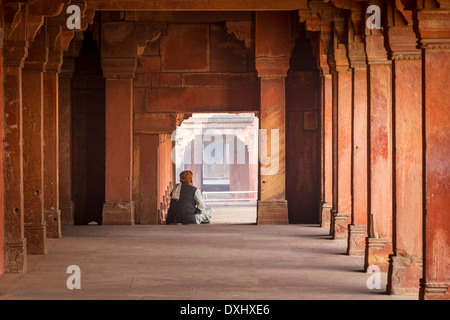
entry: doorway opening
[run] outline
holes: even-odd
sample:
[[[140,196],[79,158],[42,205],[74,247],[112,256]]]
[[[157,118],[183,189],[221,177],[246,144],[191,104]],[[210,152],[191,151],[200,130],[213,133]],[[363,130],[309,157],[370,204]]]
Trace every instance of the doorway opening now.
[[[201,190],[206,206],[214,208],[215,213],[211,223],[220,224],[255,224],[257,213],[258,185],[258,136],[259,120],[254,113],[198,113],[183,122],[176,130],[175,145],[173,157],[176,169],[176,183],[179,183],[179,174],[186,169],[192,171],[194,176],[193,181],[194,186]]]

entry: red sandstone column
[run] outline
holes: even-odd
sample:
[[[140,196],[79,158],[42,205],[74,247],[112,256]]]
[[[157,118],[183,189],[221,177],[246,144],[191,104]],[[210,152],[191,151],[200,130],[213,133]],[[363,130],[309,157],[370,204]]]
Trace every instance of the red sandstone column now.
[[[45,48],[45,38],[42,32],[31,47],[22,72],[23,114],[23,156],[24,210],[25,235],[27,242],[27,253],[32,254],[47,254],[47,248],[46,244],[47,240],[46,229],[44,217],[44,167],[43,122],[43,68],[47,61],[47,54]]]
[[[433,299],[450,300],[450,274],[449,270],[450,260],[450,216],[447,212],[450,190],[450,136],[449,132],[450,114],[449,102],[450,98],[450,92],[447,87],[450,82],[450,48],[450,12],[441,10],[437,11],[420,10],[418,14],[421,43],[423,50],[423,62],[424,126],[425,160],[424,189],[424,258],[423,262],[424,270],[421,281],[420,298],[427,300]]]
[[[421,92],[422,80],[422,60],[394,60],[394,81],[395,98],[394,102],[395,114],[395,201],[394,238],[395,242],[394,253],[391,257],[389,285],[390,293],[402,295],[417,295],[419,291],[419,280],[422,274],[422,215],[423,211],[422,172],[422,150],[422,96]]]
[[[260,139],[260,145],[267,146],[267,155],[273,157],[271,162],[263,165],[260,158],[260,176],[257,224],[288,224],[288,210],[286,197],[285,170],[285,78],[289,67],[290,47],[290,14],[286,12],[256,12],[256,67],[260,81],[260,128],[266,131],[266,139]],[[278,154],[271,148],[272,142],[271,138],[273,130],[278,130],[279,137],[278,146]],[[277,146],[277,140],[272,145]],[[266,156],[265,152],[261,153]]]
[[[350,223],[352,208],[352,199],[351,180],[352,174],[351,170],[352,164],[352,113],[351,109],[352,105],[352,75],[350,70],[341,70],[337,72],[337,124],[337,182],[337,195],[335,212],[333,218],[333,226],[332,233],[333,239],[346,239],[348,236],[348,226]]]
[[[367,163],[368,159],[367,138],[367,68],[362,66],[353,68],[353,166],[352,183],[353,205],[353,213],[351,223],[349,226],[348,247],[348,255],[364,255],[365,247],[365,240],[367,236],[368,184],[368,167]]]
[[[23,169],[22,128],[22,70],[24,59],[27,54],[27,45],[25,41],[13,41],[5,41],[3,51],[3,72],[4,76],[3,80],[4,126],[5,130],[3,140],[3,154],[4,165],[3,169],[4,179],[4,267],[5,272],[25,272],[27,268],[26,257],[26,241],[24,237]]]
[[[351,223],[348,227],[348,240],[347,253],[350,255],[359,255],[363,256],[365,251],[365,240],[367,236],[368,195],[368,115],[367,66],[366,62],[367,58],[361,36],[357,40],[349,44],[349,58],[353,76],[352,118],[353,131],[352,146],[352,196],[353,194],[352,203],[353,207]],[[357,17],[361,17],[359,13]]]
[[[417,296],[419,293],[420,281],[423,271],[422,267],[423,187],[423,119],[422,74],[422,52],[417,47],[417,38],[412,26],[412,20],[408,27],[403,21],[394,20],[388,31],[390,49],[393,61],[393,94],[394,136],[394,161],[395,177],[394,184],[395,190],[394,197],[395,207],[393,219],[393,253],[390,257],[390,263],[387,289],[388,293],[396,295],[412,295]]]
[[[323,109],[323,127],[322,129],[323,135],[323,197],[321,227],[328,228],[330,227],[331,217],[333,205],[333,134],[332,130],[333,110],[332,96],[333,83],[331,74],[325,74],[322,79],[323,93]]]
[[[333,213],[330,230],[333,239],[347,239],[348,235],[348,226],[351,222],[352,204],[352,191],[351,189],[352,183],[351,179],[352,175],[351,169],[352,165],[352,74],[349,65],[347,44],[342,43],[338,43],[334,48],[333,52],[334,56],[333,89],[333,119],[334,165],[334,198]],[[335,37],[340,37],[336,34],[341,33],[342,27],[336,27],[336,33]],[[339,38],[334,40],[339,42]]]
[[[3,233],[4,225],[4,196],[3,175],[3,151],[0,160],[0,276],[4,271],[4,231]],[[3,43],[4,33],[2,28],[0,28],[0,107],[3,108]],[[4,124],[3,123],[3,109],[0,113],[0,123]],[[0,134],[3,138],[3,124],[0,127]]]
[[[46,71],[44,74],[44,210],[48,238],[61,238],[61,222],[59,206],[59,126],[59,74],[62,61],[62,52],[58,50],[53,50],[50,47],[49,61],[46,67]]]
[[[393,210],[392,157],[392,67],[384,48],[384,36],[380,34],[374,34],[366,37],[366,47],[369,65],[368,69],[369,107],[369,196],[368,238],[366,240],[365,269],[372,265],[376,265],[385,273],[388,269],[388,258],[392,251],[392,214]]]
[[[133,79],[130,72],[130,77],[114,77],[114,73],[103,62],[103,66],[106,79],[106,170],[105,203],[103,209],[103,224],[134,224],[134,204],[132,200],[132,169],[133,143]]]
[[[103,209],[103,224],[135,224],[135,205],[132,198],[133,190],[133,95],[133,80],[137,66],[136,33],[134,29],[134,22],[103,22],[102,26],[101,39],[101,54],[103,74],[106,79],[106,146],[105,165],[106,169],[105,188],[105,201]]]
[[[59,77],[59,116],[59,159],[59,206],[61,213],[61,224],[74,225],[74,210],[72,184],[73,181],[72,176],[72,119],[71,114],[72,110],[71,103],[72,80],[74,67],[74,58],[65,58],[62,71]]]

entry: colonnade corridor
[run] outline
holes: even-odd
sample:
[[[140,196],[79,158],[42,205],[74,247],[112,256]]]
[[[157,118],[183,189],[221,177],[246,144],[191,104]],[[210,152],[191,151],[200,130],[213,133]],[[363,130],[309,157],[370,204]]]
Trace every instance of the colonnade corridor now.
[[[44,256],[29,256],[28,272],[23,274],[4,274],[0,279],[0,300],[39,299],[43,300],[64,299],[94,299],[209,300],[336,300],[398,300],[402,299],[417,300],[417,297],[392,296],[385,293],[387,277],[385,273],[380,273],[380,289],[368,289],[367,284],[370,275],[363,272],[364,258],[346,255],[346,241],[330,240],[329,230],[315,225],[235,225],[212,224],[179,226],[157,225],[113,226],[63,226],[63,239],[49,239],[48,254]],[[79,265],[81,290],[68,290],[66,283],[71,274],[65,273],[70,265]]]

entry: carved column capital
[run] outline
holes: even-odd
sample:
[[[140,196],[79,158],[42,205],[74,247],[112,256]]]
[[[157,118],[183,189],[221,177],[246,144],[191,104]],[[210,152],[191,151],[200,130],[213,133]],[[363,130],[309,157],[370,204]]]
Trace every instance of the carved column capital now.
[[[290,65],[290,57],[257,57],[255,62],[255,66],[258,74],[258,77],[263,78],[285,78]]]
[[[388,12],[388,26],[387,33],[389,49],[389,56],[391,60],[400,60],[421,59],[422,53],[418,45],[418,39],[413,26],[413,7],[407,8],[401,1],[397,1],[394,3],[389,3],[387,8]]]
[[[422,49],[429,49],[450,50],[450,8],[443,8],[445,9],[425,10],[419,10],[417,14],[418,26],[418,31],[420,35],[420,45]]]

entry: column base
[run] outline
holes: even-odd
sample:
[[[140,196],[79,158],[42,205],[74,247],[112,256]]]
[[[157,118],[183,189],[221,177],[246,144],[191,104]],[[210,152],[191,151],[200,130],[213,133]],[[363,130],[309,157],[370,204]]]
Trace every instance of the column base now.
[[[50,238],[57,239],[61,238],[61,211],[59,210],[45,210],[44,212],[46,223],[47,237]]]
[[[74,203],[75,202],[72,201],[68,202],[61,202],[59,206],[61,213],[61,224],[64,225],[74,225]]]
[[[450,300],[450,282],[441,282],[427,281],[424,279],[420,279],[420,289],[419,300]]]
[[[390,255],[389,264],[389,269],[387,289],[388,294],[395,295],[400,295],[415,296],[419,295],[420,285],[420,280],[423,275],[423,265],[421,257],[401,256]]]
[[[102,220],[102,225],[134,225],[134,216],[135,209],[134,202],[122,202],[105,202],[103,207]]]
[[[367,225],[357,225],[349,224],[348,227],[348,239],[347,254],[354,256],[364,256],[365,252],[366,239],[367,235]]]
[[[43,255],[47,254],[47,243],[46,238],[47,240],[46,226],[41,224],[37,225],[26,224],[24,227],[24,233],[26,240],[26,248],[27,254],[36,255]]]
[[[321,209],[321,227],[324,228],[330,228],[332,211],[332,203],[326,203],[326,202],[322,204]]]
[[[365,270],[367,270],[369,266],[374,265],[378,266],[381,272],[388,272],[389,266],[389,256],[393,253],[392,243],[392,239],[388,238],[372,238],[366,237],[365,258]]]
[[[257,224],[289,224],[288,213],[288,208],[286,200],[274,200],[262,201],[262,200],[257,202]]]
[[[331,234],[334,240],[338,240],[347,239],[348,237],[348,226],[351,222],[351,214],[349,213],[343,213],[335,212],[333,215],[331,230],[332,232]]]
[[[27,254],[26,243],[26,239],[15,241],[6,241],[4,245],[4,263],[5,261],[4,269],[5,273],[25,273],[27,270],[27,260],[26,258]]]

